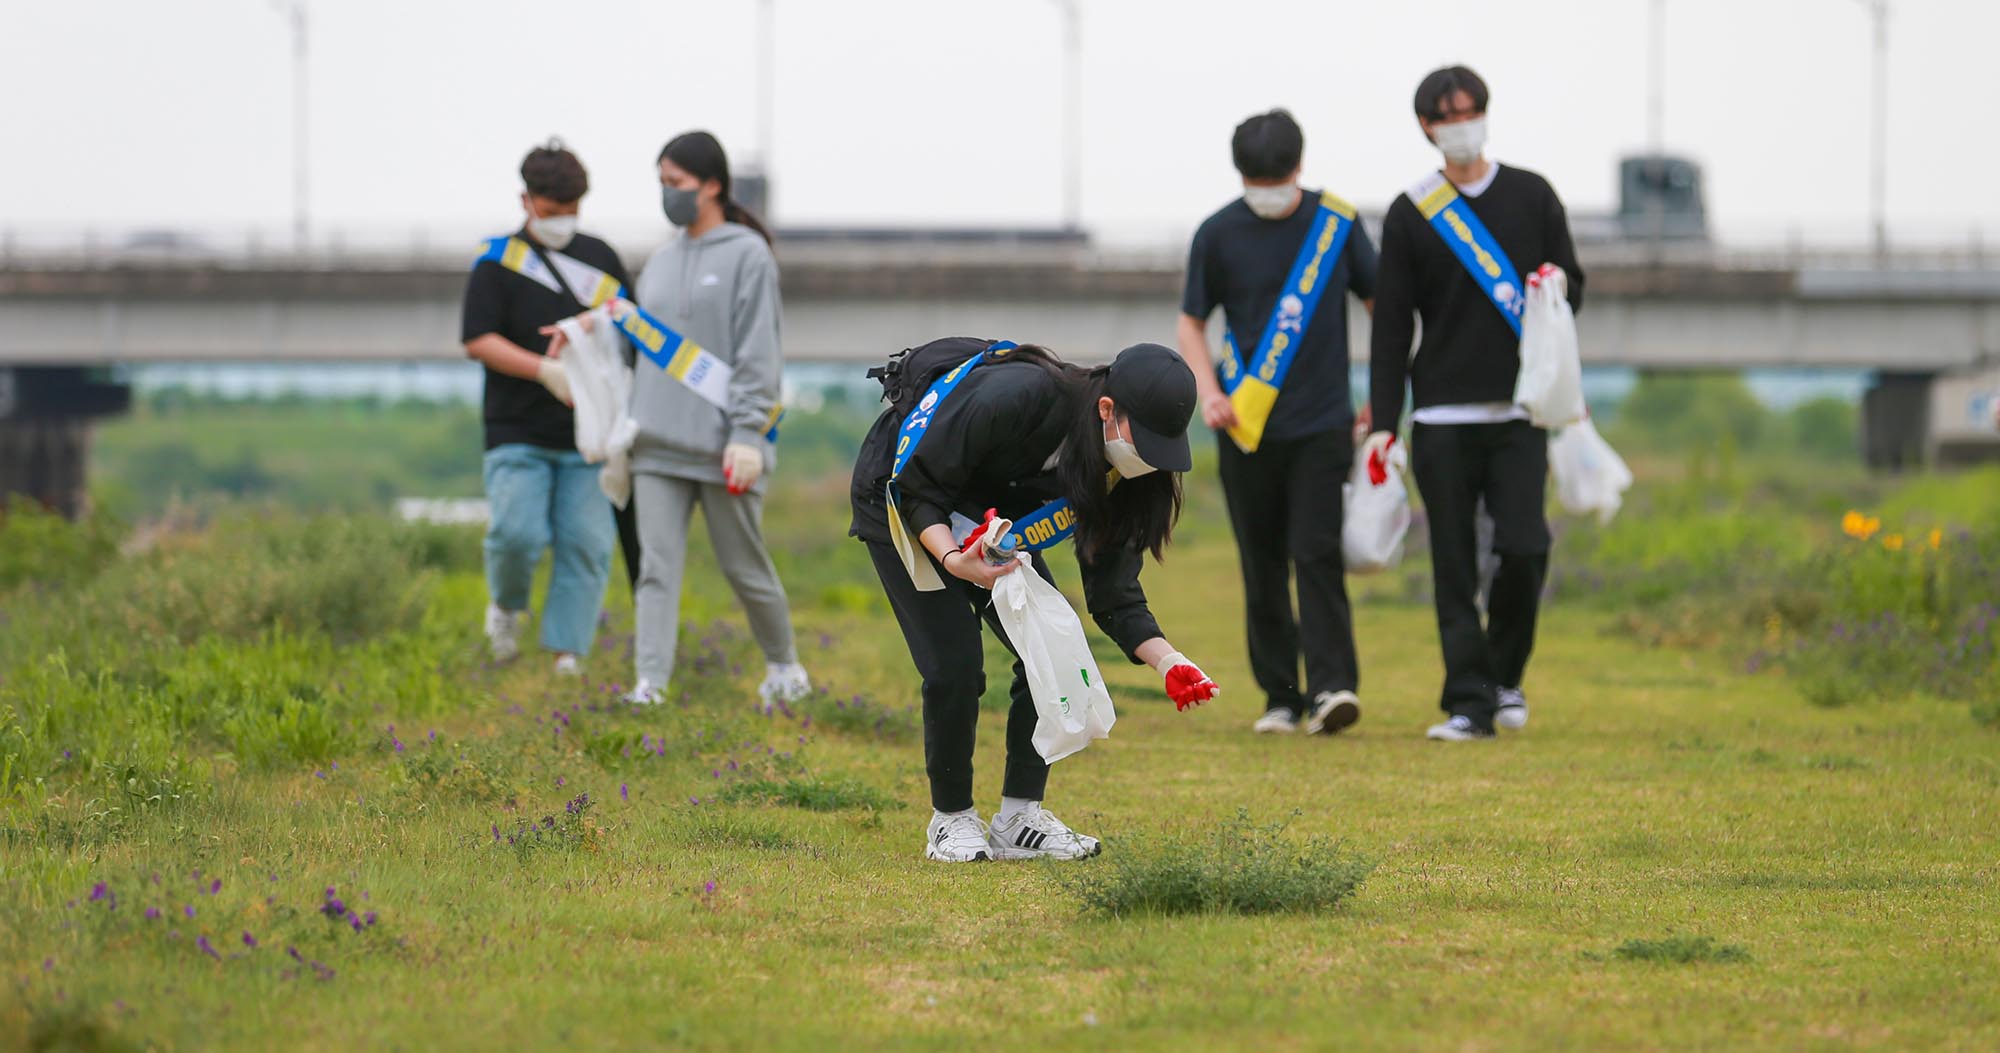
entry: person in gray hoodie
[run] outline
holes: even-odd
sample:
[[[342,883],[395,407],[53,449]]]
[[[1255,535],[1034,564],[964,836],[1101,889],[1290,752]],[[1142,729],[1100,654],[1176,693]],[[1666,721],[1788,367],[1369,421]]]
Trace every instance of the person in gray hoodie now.
[[[788,603],[762,536],[761,506],[773,458],[782,368],[778,271],[763,223],[731,198],[728,158],[712,134],[695,130],[668,141],[658,159],[665,215],[681,232],[653,254],[640,273],[635,292],[639,307],[729,365],[727,411],[706,400],[668,372],[642,359],[636,371],[632,409],[639,431],[631,453],[642,556],[636,590],[637,635],[635,701],[658,702],[673,673],[688,528],[693,508],[700,504],[719,563],[744,608],[768,666],[759,694],[765,701],[794,700],[811,690],[807,672],[798,662]]]

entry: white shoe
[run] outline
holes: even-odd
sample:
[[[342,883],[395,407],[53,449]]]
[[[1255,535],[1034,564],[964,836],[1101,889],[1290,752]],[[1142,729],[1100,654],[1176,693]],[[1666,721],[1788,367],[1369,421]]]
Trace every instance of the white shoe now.
[[[519,655],[519,638],[528,621],[529,615],[527,611],[505,611],[496,604],[489,604],[485,618],[485,633],[488,639],[494,659],[498,661],[510,661]]]
[[[653,705],[661,703],[664,699],[664,686],[654,686],[648,679],[641,678],[629,693],[623,696],[623,700],[629,703],[641,705]]]
[[[557,676],[581,676],[580,662],[575,654],[562,654],[555,659],[553,670]]]
[[[1070,860],[1089,858],[1100,853],[1101,845],[1098,839],[1074,832],[1047,810],[1037,804],[1016,812],[1005,820],[997,816],[985,839],[996,860],[1047,858]]]
[[[1427,739],[1454,742],[1488,740],[1496,737],[1493,731],[1479,729],[1470,718],[1462,715],[1453,715],[1447,721],[1431,726],[1427,732]]]
[[[1519,688],[1502,687],[1497,690],[1498,708],[1495,715],[1495,723],[1500,727],[1511,729],[1520,729],[1525,727],[1528,721],[1529,713],[1524,694]]]
[[[1267,710],[1253,725],[1253,731],[1259,734],[1292,734],[1298,729],[1297,715],[1287,708],[1278,707]]]
[[[1306,727],[1307,734],[1336,734],[1358,722],[1361,714],[1357,695],[1351,691],[1322,692],[1316,696]]]
[[[927,828],[925,855],[928,860],[956,863],[990,860],[986,834],[986,826],[973,811],[948,815],[935,813]]]
[[[766,704],[796,701],[811,693],[812,688],[807,670],[798,663],[767,663],[767,674],[758,690],[759,697]]]

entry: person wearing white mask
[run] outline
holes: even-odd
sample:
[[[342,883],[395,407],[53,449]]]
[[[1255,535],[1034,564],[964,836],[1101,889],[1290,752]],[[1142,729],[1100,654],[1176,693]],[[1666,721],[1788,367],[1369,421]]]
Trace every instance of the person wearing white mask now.
[[[624,267],[608,243],[577,231],[579,205],[589,186],[587,173],[574,153],[554,139],[530,151],[521,166],[523,223],[517,232],[487,240],[470,273],[462,309],[462,342],[468,356],[485,366],[483,404],[485,451],[482,472],[491,514],[483,548],[490,597],[484,627],[495,659],[513,659],[529,615],[529,590],[543,550],[552,551],[552,567],[539,638],[560,673],[574,673],[593,640],[605,591],[615,531],[612,509],[598,487],[598,466],[586,463],[576,448],[572,399],[561,359],[551,356],[545,328],[629,284]]]
[[[1341,548],[1344,482],[1352,459],[1355,417],[1349,385],[1347,294],[1370,308],[1376,282],[1376,252],[1350,205],[1331,193],[1300,188],[1303,133],[1289,112],[1276,110],[1247,119],[1234,130],[1232,151],[1243,194],[1201,223],[1190,248],[1178,333],[1179,348],[1197,377],[1203,421],[1217,432],[1220,474],[1239,551],[1250,665],[1265,702],[1252,728],[1259,733],[1336,734],[1359,720],[1359,672]],[[1219,360],[1211,355],[1206,326],[1217,306],[1223,311],[1227,339]]]
[[[1437,620],[1445,669],[1440,705],[1447,718],[1428,730],[1429,738],[1448,742],[1491,739],[1497,727],[1524,728],[1528,712],[1522,685],[1533,644],[1551,537],[1544,513],[1548,439],[1511,400],[1519,368],[1519,323],[1526,275],[1542,263],[1563,270],[1572,307],[1581,309],[1584,281],[1562,203],[1546,180],[1532,172],[1486,159],[1488,87],[1474,71],[1456,65],[1427,74],[1414,94],[1417,123],[1445,162],[1394,200],[1383,221],[1381,268],[1371,345],[1371,397],[1374,428],[1364,447],[1370,457],[1382,457],[1395,440],[1407,393],[1413,405],[1410,460],[1428,517]],[[1479,521],[1481,502],[1492,521],[1494,568],[1482,623]],[[1421,318],[1421,341],[1411,355]]]
[[[981,622],[1011,649],[987,591],[1004,575],[1019,571],[1018,559],[985,559],[980,538],[996,514],[1013,522],[1002,548],[1029,549],[1034,572],[1050,577],[1042,552],[1073,538],[1087,610],[1130,661],[1152,667],[1177,708],[1197,705],[1215,695],[1216,685],[1162,635],[1138,578],[1147,552],[1159,560],[1180,511],[1182,474],[1192,466],[1186,430],[1195,408],[1195,381],[1183,361],[1164,345],[1138,344],[1121,351],[1109,366],[1085,369],[1065,363],[1044,348],[973,338],[945,338],[911,349],[870,375],[882,378],[888,405],[863,441],[852,478],[850,534],[864,542],[919,674],[932,815],[925,831],[925,856],[943,862],[1033,858],[1080,859],[1099,853],[1099,840],[1071,829],[1042,805],[1050,768],[1033,744],[1038,717],[1022,663],[1014,662],[1000,807],[989,829],[974,806],[972,763],[984,678]]]

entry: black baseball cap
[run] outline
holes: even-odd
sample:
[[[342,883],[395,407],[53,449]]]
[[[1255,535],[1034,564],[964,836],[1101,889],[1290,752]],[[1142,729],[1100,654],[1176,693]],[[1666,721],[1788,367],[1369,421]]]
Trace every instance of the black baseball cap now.
[[[1118,412],[1129,418],[1136,453],[1157,471],[1184,472],[1193,467],[1187,431],[1196,403],[1196,383],[1191,370],[1177,352],[1159,344],[1143,343],[1121,350],[1111,365],[1105,394],[1112,399]]]

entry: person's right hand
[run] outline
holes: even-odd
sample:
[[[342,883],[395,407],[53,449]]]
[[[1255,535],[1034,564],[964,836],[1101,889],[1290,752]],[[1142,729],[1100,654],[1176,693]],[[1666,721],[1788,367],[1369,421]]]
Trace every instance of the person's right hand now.
[[[1388,469],[1386,460],[1389,449],[1396,440],[1395,434],[1387,431],[1377,431],[1370,434],[1363,444],[1364,462],[1368,467],[1371,483],[1378,486],[1386,481]]]
[[[549,392],[566,405],[575,405],[566,369],[560,361],[552,357],[544,357],[539,365],[536,378]]]
[[[1202,416],[1205,424],[1212,429],[1220,430],[1235,427],[1238,423],[1237,415],[1228,396],[1218,390],[1204,397],[1202,401]]]
[[[1021,561],[1015,558],[997,566],[988,562],[976,554],[955,549],[946,555],[942,563],[943,568],[954,576],[989,591],[1000,578],[1019,569]]]

